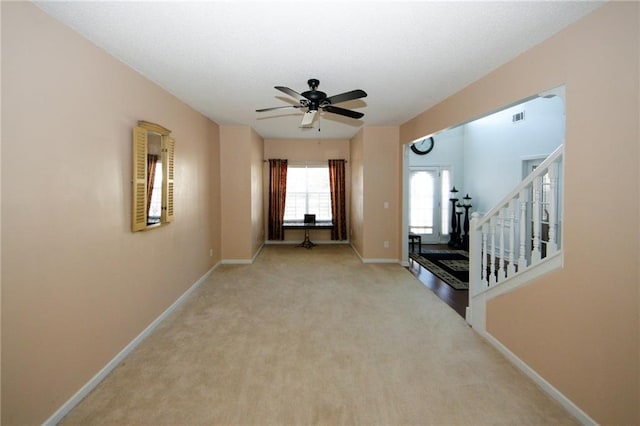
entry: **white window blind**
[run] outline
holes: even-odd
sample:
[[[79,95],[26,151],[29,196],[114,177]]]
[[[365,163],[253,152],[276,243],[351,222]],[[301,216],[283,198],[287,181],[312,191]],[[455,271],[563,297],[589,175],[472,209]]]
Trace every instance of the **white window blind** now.
[[[316,221],[331,220],[331,203],[329,177],[328,165],[320,165],[306,164],[298,165],[289,163],[287,171],[287,186],[285,204],[285,210],[284,221],[302,221],[305,214],[316,214]]]

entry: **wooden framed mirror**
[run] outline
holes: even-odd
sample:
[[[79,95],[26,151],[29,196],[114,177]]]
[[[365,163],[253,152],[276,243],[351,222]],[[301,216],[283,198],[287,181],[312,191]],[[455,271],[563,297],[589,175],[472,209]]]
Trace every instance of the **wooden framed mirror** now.
[[[174,217],[174,165],[175,141],[171,136],[171,131],[157,124],[145,121],[138,121],[138,125],[133,130],[133,168],[132,191],[132,231],[136,232],[155,228],[172,221]]]

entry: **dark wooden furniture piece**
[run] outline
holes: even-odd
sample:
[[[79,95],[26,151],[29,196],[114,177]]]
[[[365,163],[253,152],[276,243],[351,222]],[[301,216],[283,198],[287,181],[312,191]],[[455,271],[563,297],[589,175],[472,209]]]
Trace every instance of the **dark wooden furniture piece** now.
[[[313,229],[333,229],[333,222],[290,222],[282,225],[283,230],[288,230],[293,229],[304,230],[305,232],[304,240],[297,247],[303,247],[309,249],[316,245],[310,241],[309,235],[309,231]]]
[[[417,242],[418,248],[418,253],[420,253],[421,249],[421,236],[412,232],[409,232],[409,239],[411,252],[415,252],[415,245]]]

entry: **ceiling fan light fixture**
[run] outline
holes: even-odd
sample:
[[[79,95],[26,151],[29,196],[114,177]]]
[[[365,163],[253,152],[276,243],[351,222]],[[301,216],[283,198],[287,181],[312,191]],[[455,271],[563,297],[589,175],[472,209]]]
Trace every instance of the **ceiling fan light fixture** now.
[[[303,114],[302,122],[301,123],[301,127],[311,127],[313,124],[313,122],[318,111],[316,110],[309,110]]]

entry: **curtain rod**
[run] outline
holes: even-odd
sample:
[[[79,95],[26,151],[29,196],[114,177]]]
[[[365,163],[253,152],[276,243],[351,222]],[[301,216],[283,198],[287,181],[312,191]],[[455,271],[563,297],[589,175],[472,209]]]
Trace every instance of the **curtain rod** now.
[[[304,162],[315,163],[322,163],[327,162],[330,160],[328,159],[326,160],[292,160],[293,163],[300,163]],[[270,161],[268,160],[263,160],[263,163],[267,163]],[[348,164],[348,160],[340,159],[336,159],[339,160],[344,160],[346,164],[347,162]],[[331,160],[337,160],[332,158]]]

